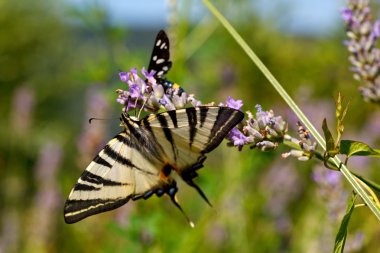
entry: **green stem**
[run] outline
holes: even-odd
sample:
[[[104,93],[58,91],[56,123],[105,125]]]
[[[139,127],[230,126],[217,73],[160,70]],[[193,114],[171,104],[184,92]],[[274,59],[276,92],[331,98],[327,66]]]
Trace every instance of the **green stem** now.
[[[216,8],[209,0],[203,0],[204,4],[209,10],[221,23],[236,41],[245,52],[261,71],[285,101],[298,117],[303,124],[310,130],[316,140],[323,150],[326,150],[326,144],[323,138],[296,104],[276,79],[252,50],[244,40],[237,32],[228,21]],[[371,199],[366,192],[359,183],[356,182],[354,174],[353,176],[346,166],[342,165],[340,170],[347,180],[352,186],[354,189],[360,196],[374,214],[380,221],[380,210]],[[337,157],[332,158],[332,162],[338,167],[341,165],[341,160]]]
[[[380,184],[377,183],[365,178],[357,173],[350,170],[351,171],[349,172],[362,181],[367,185],[373,189],[380,193]],[[300,146],[290,141],[284,141],[283,144],[293,149],[300,150],[301,150]],[[324,162],[324,159],[323,154],[317,151],[315,151],[313,157],[323,162]],[[338,170],[339,167],[335,167],[335,165],[331,159],[330,158],[327,162],[329,165],[334,167],[335,168],[329,168],[333,170]]]

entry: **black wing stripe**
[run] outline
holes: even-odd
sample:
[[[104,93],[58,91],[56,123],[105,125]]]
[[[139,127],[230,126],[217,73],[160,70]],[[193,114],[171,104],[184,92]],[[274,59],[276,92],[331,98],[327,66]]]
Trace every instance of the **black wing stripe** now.
[[[144,170],[138,167],[131,162],[132,161],[124,157],[120,154],[118,153],[114,150],[108,145],[107,144],[103,150],[106,155],[107,155],[116,162],[120,164],[134,168],[146,174],[155,175],[155,174],[149,171]]]
[[[171,119],[174,127],[177,128],[178,128],[177,114],[175,110],[171,111],[169,111],[167,112]]]
[[[84,171],[80,178],[81,180],[81,182],[77,184],[74,188],[75,190],[79,190],[77,188],[78,184],[84,185],[82,184],[87,183],[98,185],[101,186],[120,186],[129,185],[129,184],[106,179],[102,177],[90,172],[91,171]]]
[[[143,154],[145,158],[151,161],[155,159],[162,162],[162,148],[159,145],[147,119],[147,117],[143,119],[142,124],[140,124],[139,129],[136,129],[131,123],[129,119],[122,114],[122,119],[126,126],[129,131],[130,136],[126,137],[126,132],[120,133],[116,138],[130,147],[134,148],[139,151],[139,153]],[[160,147],[160,149],[156,148]]]
[[[244,118],[244,114],[240,111],[231,108],[225,107],[220,107],[212,129],[211,130],[208,143],[206,147],[202,152],[203,154],[211,151],[217,147],[228,133],[235,126]]]
[[[173,137],[169,128],[168,127],[168,123],[165,116],[163,114],[159,114],[158,113],[157,118],[160,124],[166,138],[171,144],[172,146],[173,144]]]
[[[171,144],[174,158],[174,160],[177,160],[177,153],[173,138],[171,131],[168,127],[168,123],[164,114],[157,114],[156,116],[161,126],[163,132],[167,141]]]
[[[97,214],[103,212],[115,209],[123,205],[129,201],[130,197],[125,198],[115,199],[102,199],[80,200],[67,200],[65,207],[65,222],[71,224],[79,221],[91,215]]]
[[[193,143],[197,130],[196,126],[197,124],[197,113],[196,109],[192,107],[193,108],[188,108],[186,109],[186,113],[188,118],[189,128],[189,146],[191,147]]]
[[[97,175],[86,170],[87,171],[84,171],[80,178],[83,181],[85,181],[92,184],[101,185],[103,182],[103,177]]]
[[[202,128],[204,124],[207,117],[208,109],[209,111],[208,107],[200,107],[200,127]]]
[[[97,163],[97,164],[105,166],[110,168],[113,166],[101,157],[98,155],[93,159],[93,162]]]

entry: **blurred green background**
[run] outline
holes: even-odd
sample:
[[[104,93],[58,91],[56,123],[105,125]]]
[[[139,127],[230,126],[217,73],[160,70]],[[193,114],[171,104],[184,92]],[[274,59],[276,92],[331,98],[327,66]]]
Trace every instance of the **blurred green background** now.
[[[190,228],[182,215],[166,197],[153,197],[146,201],[131,202],[115,211],[93,216],[73,225],[65,224],[63,218],[63,203],[81,173],[104,144],[120,130],[118,118],[121,108],[116,102],[116,88],[127,88],[118,79],[119,70],[127,71],[132,67],[147,67],[154,39],[159,29],[164,28],[170,35],[173,67],[168,76],[205,103],[225,101],[228,95],[244,100],[243,110],[254,111],[255,104],[261,104],[265,110],[272,109],[287,120],[292,135],[296,136],[296,118],[257,69],[224,29],[204,9],[194,17],[190,10],[203,8],[200,1],[167,1],[167,11],[161,13],[165,28],[153,23],[138,27],[128,23],[112,22],[112,13],[99,2],[85,1],[81,4],[66,1],[0,1],[0,112],[2,116],[0,130],[0,252],[331,252],[340,221],[345,210],[345,204],[351,190],[342,177],[330,184],[324,169],[317,163],[281,159],[281,153],[288,151],[287,147],[280,147],[276,152],[264,153],[246,148],[241,153],[226,147],[225,143],[209,155],[197,181],[215,207],[209,208],[193,189],[180,182],[179,199],[184,209],[196,224],[194,229]],[[321,34],[291,33],[276,24],[276,19],[286,20],[282,8],[265,17],[252,8],[252,1],[241,0],[217,5],[319,129],[323,118],[327,118],[332,127],[334,116],[334,101],[339,91],[351,102],[344,139],[358,139],[373,145],[379,144],[380,115],[378,106],[363,103],[349,69],[347,50],[343,47],[344,29],[342,21]],[[358,208],[354,212],[350,226],[346,252],[380,252],[380,235],[379,222],[367,208]],[[379,183],[380,179],[378,163],[365,159],[352,159],[349,167]],[[90,117],[108,119],[87,124]],[[312,180],[317,176],[326,177],[325,181]],[[125,15],[136,11],[128,8]],[[141,16],[150,15],[139,9]]]

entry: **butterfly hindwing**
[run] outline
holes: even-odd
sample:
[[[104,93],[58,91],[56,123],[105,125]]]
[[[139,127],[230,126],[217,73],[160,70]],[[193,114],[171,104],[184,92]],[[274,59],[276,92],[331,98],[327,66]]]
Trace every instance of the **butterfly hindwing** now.
[[[148,70],[149,71],[153,70],[156,71],[155,76],[156,79],[160,79],[164,77],[166,73],[171,69],[172,63],[170,60],[170,47],[169,40],[166,34],[162,29],[157,35],[153,49],[149,65]]]
[[[147,198],[154,193],[162,194],[160,190],[168,188],[167,182],[163,182],[159,176],[160,172],[159,169],[163,166],[161,161],[157,160],[148,153],[143,153],[142,144],[132,143],[136,140],[125,131],[115,136],[93,160],[81,176],[71,192],[65,205],[64,214],[66,223],[74,223],[89,216],[114,209],[128,202],[130,199]],[[140,150],[135,148],[140,146]],[[175,184],[174,179],[172,184]]]

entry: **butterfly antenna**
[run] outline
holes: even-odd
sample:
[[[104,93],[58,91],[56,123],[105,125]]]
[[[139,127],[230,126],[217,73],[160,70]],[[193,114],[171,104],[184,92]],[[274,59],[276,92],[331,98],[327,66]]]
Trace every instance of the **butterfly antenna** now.
[[[176,195],[170,195],[171,200],[178,209],[179,209],[186,219],[191,227],[194,228],[195,226],[194,224],[186,214],[180,205],[176,197]]]
[[[93,120],[105,120],[118,119],[116,118],[97,118],[93,117],[88,120],[89,124],[91,124]]]
[[[210,207],[214,207],[212,205],[204,193],[200,188],[200,187],[193,182],[193,180],[187,180],[186,183],[197,190],[197,191]]]

